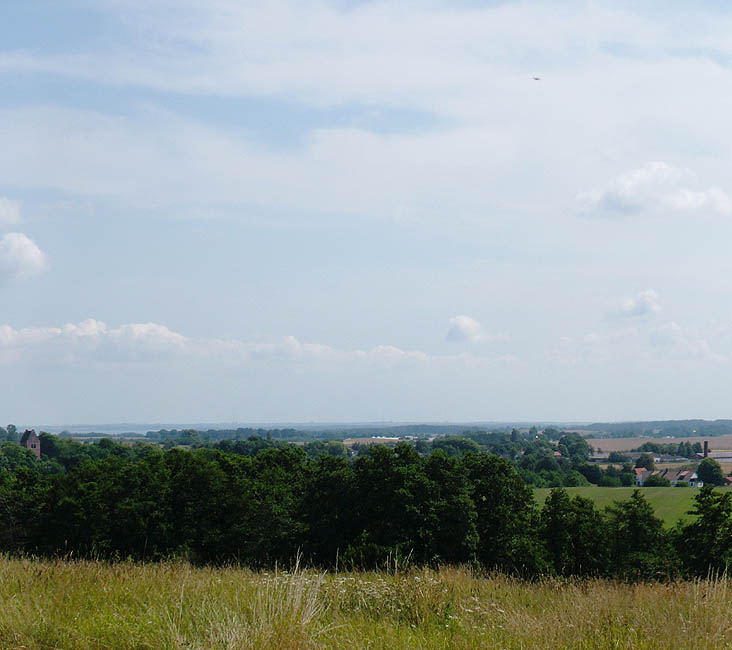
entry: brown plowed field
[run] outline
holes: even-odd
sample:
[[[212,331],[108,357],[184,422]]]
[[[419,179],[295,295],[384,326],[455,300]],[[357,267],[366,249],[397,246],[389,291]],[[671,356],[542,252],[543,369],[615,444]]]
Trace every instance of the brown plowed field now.
[[[732,450],[732,434],[715,437],[664,438],[637,437],[627,438],[606,438],[588,439],[588,444],[597,450],[599,447],[603,452],[622,451],[628,451],[637,448],[646,442],[664,443],[665,444],[671,443],[676,444],[687,441],[692,443],[697,442],[709,441],[710,450],[715,451]]]

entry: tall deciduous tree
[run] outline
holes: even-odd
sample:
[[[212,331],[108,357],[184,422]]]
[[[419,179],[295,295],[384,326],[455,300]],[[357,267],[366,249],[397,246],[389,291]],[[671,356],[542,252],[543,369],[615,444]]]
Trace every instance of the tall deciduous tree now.
[[[671,573],[675,568],[675,561],[672,555],[669,536],[664,529],[662,520],[655,516],[653,508],[639,490],[635,490],[627,501],[619,501],[606,509],[609,532],[609,544],[611,568],[615,574],[628,579],[645,579],[658,578]]]
[[[535,574],[544,568],[546,562],[536,529],[538,517],[532,492],[510,462],[502,458],[485,454],[467,454],[464,459],[472,486],[472,496],[476,509],[479,540],[478,559],[485,567],[521,574]]]
[[[548,558],[554,573],[561,575],[600,575],[606,570],[607,560],[607,550],[605,526],[601,515],[591,500],[576,496],[571,500],[564,489],[555,489],[550,492],[541,511],[541,535],[547,550]]]
[[[712,458],[704,458],[700,463],[697,470],[697,473],[700,479],[706,484],[716,486],[724,484],[724,474],[720,465],[717,461]]]
[[[685,568],[689,574],[704,577],[711,572],[726,570],[732,561],[732,493],[728,492],[714,491],[712,487],[704,485],[695,496],[695,503],[689,513],[695,517],[690,523],[678,525],[676,531],[676,546]]]

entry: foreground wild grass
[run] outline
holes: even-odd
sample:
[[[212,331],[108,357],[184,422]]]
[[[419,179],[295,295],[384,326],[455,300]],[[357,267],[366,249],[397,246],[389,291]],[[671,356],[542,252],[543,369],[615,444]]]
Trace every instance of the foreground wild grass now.
[[[505,577],[478,576],[465,568],[388,573],[340,573],[329,575],[308,571],[256,573],[243,569],[194,568],[180,563],[145,565],[0,559],[0,648],[86,648],[287,649],[334,648],[407,649],[451,648],[464,649],[532,648],[623,649],[714,649],[732,647],[732,595],[725,580],[630,586],[604,581],[522,583]]]

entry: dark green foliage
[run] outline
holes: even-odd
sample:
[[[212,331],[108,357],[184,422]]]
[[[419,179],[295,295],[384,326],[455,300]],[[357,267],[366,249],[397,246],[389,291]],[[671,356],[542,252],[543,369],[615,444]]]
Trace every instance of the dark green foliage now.
[[[308,456],[312,458],[317,458],[320,456],[332,456],[344,458],[348,458],[351,454],[347,447],[340,441],[312,441],[304,444],[303,449]]]
[[[688,574],[705,577],[710,573],[726,571],[732,561],[732,492],[714,492],[712,487],[705,485],[695,497],[695,504],[689,514],[697,516],[691,523],[677,526],[675,542],[678,553]]]
[[[605,524],[600,513],[595,507],[593,501],[577,496],[571,500],[563,489],[554,489],[548,496],[540,515],[541,534],[545,542],[550,566],[554,573],[567,576],[572,575],[581,576],[600,575],[604,573],[607,567],[607,557]]]
[[[17,444],[6,442],[0,443],[0,473],[4,470],[11,472],[16,472],[21,466],[32,470],[38,461],[34,454],[29,450]]]
[[[608,462],[613,463],[624,463],[629,461],[628,457],[621,453],[616,451],[614,451],[609,454],[608,458]]]
[[[537,512],[531,491],[509,461],[495,456],[473,454],[464,457],[469,477],[472,484],[472,496],[477,515],[477,529],[479,538],[478,559],[484,566],[525,575],[534,574],[544,567],[543,553],[536,529]]]
[[[432,450],[436,451],[440,450],[451,456],[456,456],[461,455],[467,452],[479,452],[481,449],[480,445],[474,440],[457,437],[443,437],[435,439],[432,443]]]
[[[566,433],[559,439],[558,448],[563,457],[571,459],[573,462],[578,463],[586,462],[589,458],[591,454],[591,449],[585,438],[575,433]]]
[[[698,478],[703,481],[705,485],[723,485],[725,481],[724,478],[724,474],[718,462],[711,458],[704,458],[700,463],[697,469]]]
[[[8,424],[5,431],[5,435],[4,439],[8,442],[14,443],[18,443],[20,439],[20,435],[17,430],[17,427],[13,424]]]
[[[670,481],[666,478],[660,475],[656,474],[651,474],[643,483],[644,487],[670,487]]]
[[[675,561],[672,555],[669,534],[664,530],[662,520],[656,517],[651,506],[639,490],[635,490],[629,500],[616,502],[614,506],[607,507],[608,545],[611,565],[615,574],[625,579],[649,579],[669,576],[675,568]]]
[[[677,528],[672,540],[639,492],[601,513],[587,500],[554,490],[539,513],[526,478],[560,486],[595,478],[621,485],[631,474],[629,465],[604,471],[583,461],[583,445],[573,436],[559,436],[559,444],[507,433],[490,439],[498,445],[518,445],[517,461],[486,453],[446,438],[445,448],[423,456],[410,444],[365,447],[356,460],[344,455],[340,443],[295,446],[258,436],[190,448],[176,447],[166,451],[151,443],[120,444],[108,438],[88,444],[42,434],[42,460],[14,443],[0,443],[0,551],[153,560],[182,556],[196,563],[239,562],[253,567],[286,566],[302,553],[306,562],[322,567],[346,566],[373,567],[408,559],[418,564],[467,563],[531,578],[547,573],[565,576],[613,576],[628,580],[661,578],[673,574],[680,565],[689,576],[727,567],[731,554],[730,496],[702,490],[695,508],[696,522]]]
[[[558,440],[564,436],[564,432],[555,428],[551,427],[546,427],[543,432],[543,437],[547,440],[553,441],[554,440]]]
[[[85,461],[92,460],[99,460],[112,456],[131,460],[143,457],[151,453],[157,452],[158,448],[142,442],[138,442],[133,445],[124,445],[105,437],[93,443],[81,443],[75,440],[68,439],[42,432],[39,436],[41,444],[41,452],[44,459],[52,460],[63,468],[68,470]]]
[[[585,478],[589,482],[597,485],[603,476],[603,472],[599,465],[595,464],[584,463],[578,466],[577,469]]]
[[[308,533],[305,539],[303,549],[306,559],[320,566],[335,566],[339,557],[344,555],[355,536],[357,523],[354,514],[356,498],[356,478],[353,465],[340,457],[322,456],[315,462],[309,464],[305,477],[305,491],[307,498],[302,501],[302,514],[304,525]]]
[[[621,487],[622,483],[619,476],[610,476],[605,474],[600,477],[598,484],[599,487]]]
[[[48,490],[48,477],[36,470],[20,466],[14,472],[6,471],[0,471],[0,550],[25,552],[34,550],[34,532],[42,520],[42,508],[45,496]]]
[[[643,453],[637,460],[635,464],[635,468],[644,468],[650,470],[655,470],[655,464],[653,455],[648,453]]]
[[[477,513],[471,494],[471,486],[464,463],[439,453],[433,453],[427,461],[425,468],[425,472],[430,482],[432,491],[428,513],[432,527],[428,557],[433,564],[442,563],[466,563],[475,561],[479,538],[477,527]]]
[[[425,472],[425,460],[409,445],[401,444],[392,449],[379,445],[369,447],[368,452],[360,456],[355,462],[355,498],[353,506],[356,529],[356,538],[347,551],[348,559],[367,566],[375,566],[387,560],[390,555],[405,557],[411,556],[418,562],[423,563],[431,559],[433,543],[431,538],[430,501],[435,488]]]
[[[577,470],[571,470],[565,474],[563,478],[563,485],[566,487],[577,487],[588,486],[589,484],[588,480]]]
[[[692,458],[697,453],[702,452],[702,446],[700,442],[691,443],[687,441],[683,441],[677,444],[673,443],[664,443],[646,442],[635,450],[641,452],[649,452],[653,454],[663,454],[688,458]]]
[[[264,438],[257,435],[253,435],[246,439],[226,440],[213,444],[213,448],[245,456],[254,457],[264,450],[289,447],[288,443]],[[178,445],[177,439],[173,444]]]

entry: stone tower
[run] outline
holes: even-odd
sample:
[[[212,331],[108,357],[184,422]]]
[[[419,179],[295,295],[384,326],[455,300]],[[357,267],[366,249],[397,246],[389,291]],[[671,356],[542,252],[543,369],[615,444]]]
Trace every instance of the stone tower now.
[[[26,430],[21,437],[20,444],[34,453],[39,460],[41,456],[41,449],[40,438],[36,434],[34,430]]]

